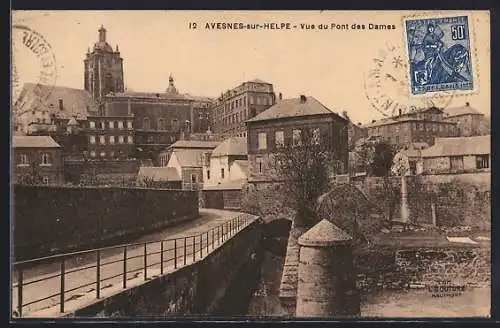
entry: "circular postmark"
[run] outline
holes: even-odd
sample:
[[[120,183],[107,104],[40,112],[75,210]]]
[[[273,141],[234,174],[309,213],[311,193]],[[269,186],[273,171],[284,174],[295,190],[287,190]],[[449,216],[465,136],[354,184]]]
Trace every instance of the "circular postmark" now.
[[[55,86],[57,77],[56,58],[51,46],[42,35],[26,26],[14,24],[12,30],[12,58],[11,56],[12,99],[13,105],[17,100],[23,87],[23,82],[31,81],[36,81],[33,91],[36,96],[35,101],[43,104],[50,96]]]
[[[415,111],[431,107],[444,108],[448,107],[453,97],[453,92],[442,93],[438,95],[429,95],[417,97],[410,96],[408,80],[408,64],[402,49],[389,43],[385,48],[381,49],[378,54],[373,60],[373,65],[365,74],[364,84],[365,94],[372,106],[386,117],[390,117]]]

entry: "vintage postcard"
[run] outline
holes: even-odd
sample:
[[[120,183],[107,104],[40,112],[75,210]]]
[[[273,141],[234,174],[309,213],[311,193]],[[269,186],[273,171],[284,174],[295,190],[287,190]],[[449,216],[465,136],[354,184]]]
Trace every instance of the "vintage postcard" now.
[[[13,320],[71,318],[175,319],[180,317],[297,320],[304,318],[331,320],[346,318],[490,318],[491,274],[490,18],[489,11],[13,11],[12,21],[11,183],[12,187],[11,248],[11,315]]]

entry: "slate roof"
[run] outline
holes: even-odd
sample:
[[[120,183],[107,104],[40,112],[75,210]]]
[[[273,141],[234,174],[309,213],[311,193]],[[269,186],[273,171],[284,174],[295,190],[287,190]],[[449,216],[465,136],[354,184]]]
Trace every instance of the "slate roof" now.
[[[188,140],[180,140],[169,146],[171,147],[168,148],[193,148],[210,149],[214,149],[222,142],[216,141],[208,141]]]
[[[491,150],[490,143],[490,134],[485,136],[462,137],[444,138],[436,138],[433,146],[426,149],[422,150],[422,157],[426,158],[431,157],[454,156],[458,156],[486,154],[490,154]]]
[[[451,117],[465,115],[485,115],[476,110],[475,108],[471,107],[469,103],[467,103],[463,106],[448,108],[444,109],[444,117]]]
[[[313,97],[309,96],[306,96],[306,101],[302,103],[300,98],[284,99],[261,113],[255,117],[248,120],[245,122],[252,122],[268,120],[291,117],[298,117],[328,114],[333,114],[342,119],[343,120],[347,120],[326,107]]]
[[[155,181],[181,181],[181,179],[175,168],[171,167],[139,167],[138,177],[146,177],[151,178]]]
[[[107,94],[106,97],[115,97],[138,98],[148,98],[161,99],[182,100],[186,100],[188,101],[193,99],[189,96],[184,95],[186,94],[182,94],[167,92],[157,92],[159,93],[151,92],[143,92],[129,91],[125,91],[127,92],[111,93]]]
[[[12,147],[15,148],[59,148],[61,147],[52,137],[48,136],[12,136]]]
[[[248,154],[247,149],[247,139],[244,137],[232,137],[225,140],[216,147],[213,151],[211,157],[233,156],[244,156]]]
[[[186,150],[182,150],[174,151],[172,155],[172,156],[176,156],[178,162],[181,167],[202,167],[202,158],[203,154],[207,151],[204,150],[194,149],[184,149]]]
[[[36,109],[43,110],[47,110],[49,113],[54,114],[59,118],[66,118],[68,119],[75,116],[79,119],[86,119],[89,110],[95,110],[95,105],[91,99],[91,95],[86,90],[67,87],[40,85],[38,87],[42,89],[41,94],[49,94],[49,96],[42,104],[35,93],[36,84],[32,83],[25,83],[15,106],[16,108],[16,113],[19,114]],[[59,99],[62,99],[63,103],[63,110],[59,110]]]

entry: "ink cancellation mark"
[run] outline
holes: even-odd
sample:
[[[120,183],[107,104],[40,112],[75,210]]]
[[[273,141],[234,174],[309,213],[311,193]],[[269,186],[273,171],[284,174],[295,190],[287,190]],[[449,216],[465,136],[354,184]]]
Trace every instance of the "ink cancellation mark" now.
[[[22,51],[32,55],[38,61],[40,66],[40,70],[34,92],[37,96],[39,102],[45,102],[52,92],[57,80],[56,58],[51,46],[42,35],[26,26],[22,25],[13,25],[12,36],[12,43],[13,52],[12,56],[13,88],[19,90],[13,90],[13,99],[17,91],[17,96],[22,86],[19,80],[23,80],[22,71],[23,62],[16,61],[17,53]],[[23,56],[23,61],[26,60]]]
[[[412,95],[416,95],[453,90],[462,91],[474,89],[474,83],[471,53],[471,35],[469,27],[469,21],[467,16],[430,18],[420,19],[409,19],[405,21],[406,42],[408,51],[407,58]]]
[[[428,95],[424,97],[412,97],[409,93],[409,84],[407,74],[407,64],[403,50],[395,45],[389,43],[379,50],[378,54],[372,58],[373,65],[365,74],[364,84],[365,94],[367,98],[375,109],[387,117],[391,117],[431,107],[446,108],[451,102],[454,94],[450,91],[442,92],[439,96],[435,95]]]

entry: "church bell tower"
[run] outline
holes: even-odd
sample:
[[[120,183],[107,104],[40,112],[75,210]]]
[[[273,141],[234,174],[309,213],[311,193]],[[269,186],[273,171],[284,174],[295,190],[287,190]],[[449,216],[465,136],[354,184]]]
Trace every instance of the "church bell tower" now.
[[[89,48],[84,59],[84,68],[85,72],[84,79],[84,88],[91,94],[92,98],[99,108],[103,108],[104,96],[111,92],[124,92],[123,63],[118,47],[114,50],[106,40],[106,34],[107,30],[102,25],[98,31],[98,41],[94,44],[92,49]]]

